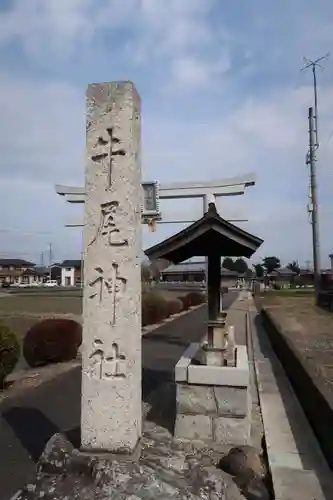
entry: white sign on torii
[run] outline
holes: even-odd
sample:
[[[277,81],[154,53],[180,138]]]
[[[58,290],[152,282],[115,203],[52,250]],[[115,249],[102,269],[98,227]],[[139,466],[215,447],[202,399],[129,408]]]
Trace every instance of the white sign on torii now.
[[[218,181],[200,182],[182,182],[178,183],[162,184],[158,186],[155,210],[149,210],[149,207],[143,207],[143,216],[148,215],[150,211],[153,218],[155,212],[157,216],[159,212],[158,199],[203,198],[203,213],[207,212],[209,202],[216,198],[214,197],[243,195],[247,187],[255,186],[255,174],[250,174],[223,179]],[[70,203],[85,203],[85,191],[84,187],[75,187],[60,185],[56,185],[55,188],[57,194],[65,197],[65,200]],[[142,182],[143,190],[152,189],[153,185],[157,186],[156,182]],[[181,220],[167,221],[159,220],[159,223],[182,223],[186,222],[190,223],[195,221],[187,221]],[[84,225],[82,220],[65,225],[72,227],[81,227]],[[237,220],[239,221],[246,221],[246,219]]]

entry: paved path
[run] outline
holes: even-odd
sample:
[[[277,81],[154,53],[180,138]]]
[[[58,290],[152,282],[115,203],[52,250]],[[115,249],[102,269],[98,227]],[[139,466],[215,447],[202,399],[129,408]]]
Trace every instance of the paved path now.
[[[74,439],[78,437],[78,430],[80,423],[80,386],[81,382],[80,369],[76,368],[40,386],[13,400],[3,402],[0,406],[0,500],[6,500],[22,485],[26,482],[29,475],[34,473],[35,464],[49,438],[56,432],[70,430],[70,436]],[[205,334],[205,323],[207,312],[206,305],[196,310],[167,323],[143,338],[143,399],[163,381],[171,379],[174,367],[189,342],[198,342]],[[225,307],[229,306],[238,295],[234,292],[225,296]]]

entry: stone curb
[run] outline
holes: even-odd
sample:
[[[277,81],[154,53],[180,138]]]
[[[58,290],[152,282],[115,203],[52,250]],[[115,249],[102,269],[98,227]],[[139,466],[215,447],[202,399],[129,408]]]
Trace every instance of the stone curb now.
[[[292,491],[296,493],[296,497],[305,500],[323,500],[327,498],[323,492],[323,484],[329,489],[326,481],[330,477],[330,473],[312,431],[300,405],[291,387],[282,365],[276,356],[264,331],[260,339],[256,326],[252,323],[252,319],[256,312],[251,306],[253,302],[252,297],[249,301],[250,310],[247,316],[247,329],[253,345],[255,363],[254,364],[265,436],[267,456],[274,493],[276,500],[288,500]],[[294,433],[297,425],[298,432]]]

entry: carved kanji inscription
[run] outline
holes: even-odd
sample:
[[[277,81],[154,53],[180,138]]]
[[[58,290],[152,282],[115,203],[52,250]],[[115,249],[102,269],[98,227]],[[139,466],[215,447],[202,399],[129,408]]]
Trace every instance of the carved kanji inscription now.
[[[103,268],[97,267],[94,269],[97,274],[96,278],[89,283],[89,287],[93,289],[92,293],[90,294],[90,298],[98,297],[98,302],[101,303],[103,299],[105,292],[111,296],[111,315],[110,324],[113,326],[116,322],[116,306],[117,294],[125,291],[127,282],[127,279],[119,275],[119,267],[117,263],[112,263],[112,271],[111,276],[107,277],[105,275]]]
[[[101,210],[100,221],[98,229],[96,234],[88,246],[91,246],[97,239],[99,235],[107,238],[107,242],[109,246],[128,246],[128,240],[121,237],[120,231],[117,223],[116,222],[117,210],[119,207],[119,202],[114,200],[101,204]]]
[[[105,380],[126,378],[126,356],[120,353],[119,345],[116,342],[112,343],[111,349],[109,355],[105,352],[103,340],[95,339],[93,346],[93,350],[89,358],[92,362],[88,371],[90,377],[100,380],[107,379]]]
[[[94,151],[91,157],[93,161],[99,163],[108,157],[108,172],[107,189],[111,188],[112,180],[112,172],[114,157],[117,156],[125,156],[126,153],[124,149],[119,147],[121,141],[114,134],[113,128],[108,128],[99,135],[93,147]]]

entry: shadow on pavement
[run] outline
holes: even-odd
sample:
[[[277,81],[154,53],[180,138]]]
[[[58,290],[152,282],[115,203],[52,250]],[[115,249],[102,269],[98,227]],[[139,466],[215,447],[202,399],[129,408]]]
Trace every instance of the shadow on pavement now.
[[[26,406],[14,406],[3,412],[2,416],[5,421],[13,431],[17,438],[28,453],[33,461],[37,462],[41,455],[48,441],[55,433],[64,432],[67,437],[75,447],[80,447],[80,426],[69,429],[61,429],[47,418],[45,414],[37,408]],[[147,401],[150,394],[158,388],[163,386],[172,381],[173,371],[157,371],[143,368],[142,378],[142,397],[143,401]],[[163,416],[153,404],[152,408],[148,416],[149,420],[153,419],[156,424],[161,425],[163,420]]]
[[[177,335],[173,336],[167,333],[157,333],[151,332],[153,333],[146,334],[144,338],[147,340],[158,343],[159,342],[164,342],[168,344],[171,344],[180,346],[186,348],[188,344],[188,341],[181,337]]]
[[[12,429],[24,448],[25,448],[35,463],[38,460],[51,436],[60,431],[58,427],[53,423],[38,409],[30,407],[12,407],[3,413],[3,418]]]

